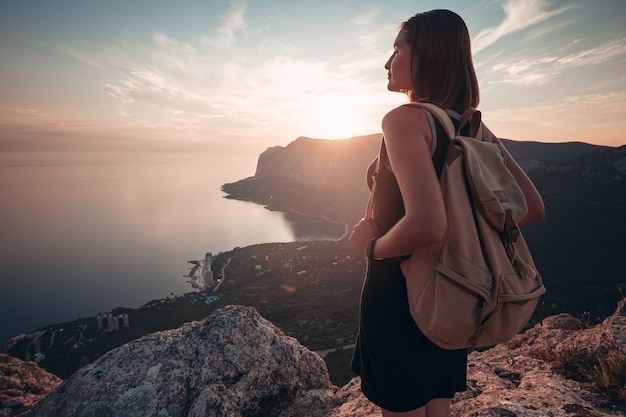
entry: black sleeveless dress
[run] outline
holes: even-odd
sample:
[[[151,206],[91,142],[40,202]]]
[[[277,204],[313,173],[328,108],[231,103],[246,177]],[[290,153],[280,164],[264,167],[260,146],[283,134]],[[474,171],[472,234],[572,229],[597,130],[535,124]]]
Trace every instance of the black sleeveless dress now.
[[[353,371],[361,377],[362,392],[371,402],[389,411],[404,412],[419,408],[436,398],[452,398],[457,392],[466,390],[467,349],[445,350],[440,348],[425,337],[412,319],[408,304],[406,284],[398,259],[369,260],[361,296],[359,329],[352,364]],[[383,167],[377,177],[377,185],[374,203],[376,208],[374,220],[381,234],[385,234],[405,213],[399,188],[393,173]],[[449,140],[439,123],[435,121],[437,141],[437,147],[433,157],[436,170],[440,172]],[[374,162],[368,170],[368,181],[373,173]]]

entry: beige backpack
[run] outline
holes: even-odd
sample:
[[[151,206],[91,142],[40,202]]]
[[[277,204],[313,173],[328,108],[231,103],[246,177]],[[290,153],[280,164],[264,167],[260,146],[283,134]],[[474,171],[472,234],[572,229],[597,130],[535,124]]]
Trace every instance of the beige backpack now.
[[[524,194],[505,165],[503,151],[500,144],[488,139],[494,135],[480,122],[480,112],[470,108],[462,117],[460,126],[471,119],[471,138],[459,135],[447,114],[440,108],[428,103],[410,103],[415,106],[424,108],[437,117],[450,137],[450,141],[440,179],[447,216],[448,229],[442,242],[427,247],[412,254],[401,266],[406,278],[410,310],[413,318],[426,337],[445,350],[469,347],[485,347],[508,341],[528,323],[540,298],[546,291],[517,223],[527,212]]]

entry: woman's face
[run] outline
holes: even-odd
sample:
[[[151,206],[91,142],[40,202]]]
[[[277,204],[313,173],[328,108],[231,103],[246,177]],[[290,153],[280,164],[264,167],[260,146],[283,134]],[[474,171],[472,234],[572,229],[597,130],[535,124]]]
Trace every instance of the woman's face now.
[[[406,31],[401,29],[394,43],[394,52],[386,63],[384,68],[388,70],[388,90],[393,91],[407,93],[412,90],[411,73],[411,49],[406,39]]]

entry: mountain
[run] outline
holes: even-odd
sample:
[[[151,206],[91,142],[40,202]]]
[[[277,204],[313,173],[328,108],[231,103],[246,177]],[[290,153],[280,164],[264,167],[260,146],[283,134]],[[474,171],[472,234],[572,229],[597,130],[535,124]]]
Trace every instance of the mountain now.
[[[570,313],[597,321],[611,312],[611,308],[626,290],[626,279],[623,274],[626,256],[626,223],[623,219],[626,208],[626,146],[616,148],[579,143],[544,143],[503,140],[504,144],[529,175],[543,196],[547,214],[544,222],[526,227],[524,233],[548,288],[543,309],[538,314]],[[264,205],[273,210],[291,212],[343,222],[349,230],[364,214],[368,194],[365,181],[365,169],[378,153],[381,135],[371,135],[334,141],[305,138],[299,138],[285,147],[272,147],[260,155],[255,176],[222,186],[229,198],[253,201]]]
[[[370,135],[342,140],[325,140],[300,137],[285,147],[272,147],[260,154],[255,175],[237,182],[223,185],[223,189],[229,198],[252,201],[265,205],[272,210],[299,212],[333,219],[337,221],[352,223],[362,215],[367,197],[367,189],[365,181],[365,172],[367,167],[377,154],[380,144],[380,135]]]
[[[517,161],[544,160],[560,160],[567,159],[591,153],[600,150],[611,149],[610,147],[595,145],[579,142],[555,143],[549,143],[529,141],[516,141],[508,139],[501,139],[504,145]]]
[[[324,361],[262,317],[253,307],[228,306],[217,310],[206,319],[186,324],[180,328],[151,334],[112,350],[91,364],[84,367],[31,409],[28,417],[65,416],[170,416],[241,417],[246,416],[369,417],[378,416],[380,411],[361,395],[358,376],[340,388],[331,383]],[[565,314],[551,317],[510,341],[483,352],[472,352],[468,359],[468,390],[454,397],[451,414],[458,417],[530,415],[537,416],[625,416],[618,407],[624,403],[608,394],[626,396],[623,389],[626,370],[626,298],[613,314],[600,325],[586,328],[580,320]],[[584,375],[596,369],[597,376]],[[583,385],[572,378],[588,382]]]
[[[626,213],[626,146],[615,148],[605,148],[565,158],[522,161],[524,167],[541,192],[546,206],[546,219],[543,223],[527,226],[525,233],[541,272],[547,282],[549,292],[545,297],[549,313],[567,311],[579,316],[586,315],[593,319],[606,315],[610,310],[610,303],[626,292],[626,278],[624,274],[626,263],[626,223],[623,218]]]

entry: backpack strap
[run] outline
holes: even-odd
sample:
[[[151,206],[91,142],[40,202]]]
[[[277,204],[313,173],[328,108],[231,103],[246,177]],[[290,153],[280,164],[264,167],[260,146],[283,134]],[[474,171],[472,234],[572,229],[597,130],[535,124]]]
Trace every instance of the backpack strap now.
[[[469,123],[471,124],[474,121],[472,117],[473,116],[475,111],[477,111],[472,107],[470,107],[464,111],[461,117],[459,124],[459,131]]]
[[[386,155],[386,149],[385,142],[383,137],[381,141],[381,145],[378,157],[376,161],[376,165],[373,173],[371,177],[372,182],[369,195],[365,219],[369,221],[372,220],[373,215],[374,197],[374,193],[376,188],[377,182],[377,176],[378,176],[382,166],[383,155]]]
[[[406,104],[411,106],[418,107],[429,110],[438,120],[441,124],[443,126],[444,130],[450,139],[454,138],[456,135],[456,131],[455,127],[450,118],[444,110],[437,106],[431,103],[419,102],[413,102]]]
[[[483,129],[481,121],[481,112],[472,107],[465,110],[461,118],[458,129],[455,129],[454,125],[450,119],[450,117],[445,111],[435,104],[423,102],[412,102],[407,104],[409,105],[429,110],[438,120],[442,125],[447,135],[451,139],[458,135],[469,122],[470,126],[469,136],[482,140],[483,136]]]
[[[425,109],[431,112],[438,120],[441,124],[447,136],[451,139],[458,135],[465,126],[469,123],[470,127],[469,135],[482,141],[483,133],[483,126],[481,122],[481,112],[471,107],[465,110],[460,120],[457,130],[450,117],[445,111],[435,104],[423,102],[412,102],[406,104],[408,105]],[[385,142],[383,137],[381,142],[381,146],[372,178],[372,184],[370,188],[370,192],[365,219],[372,220],[373,212],[374,201],[373,197],[377,182],[376,180],[382,166],[383,156],[386,156],[386,149]]]
[[[469,123],[469,129],[468,136],[482,140],[482,133],[481,112],[472,107],[467,108],[461,118],[459,125],[459,130],[457,131],[457,135],[461,132],[464,127]]]

